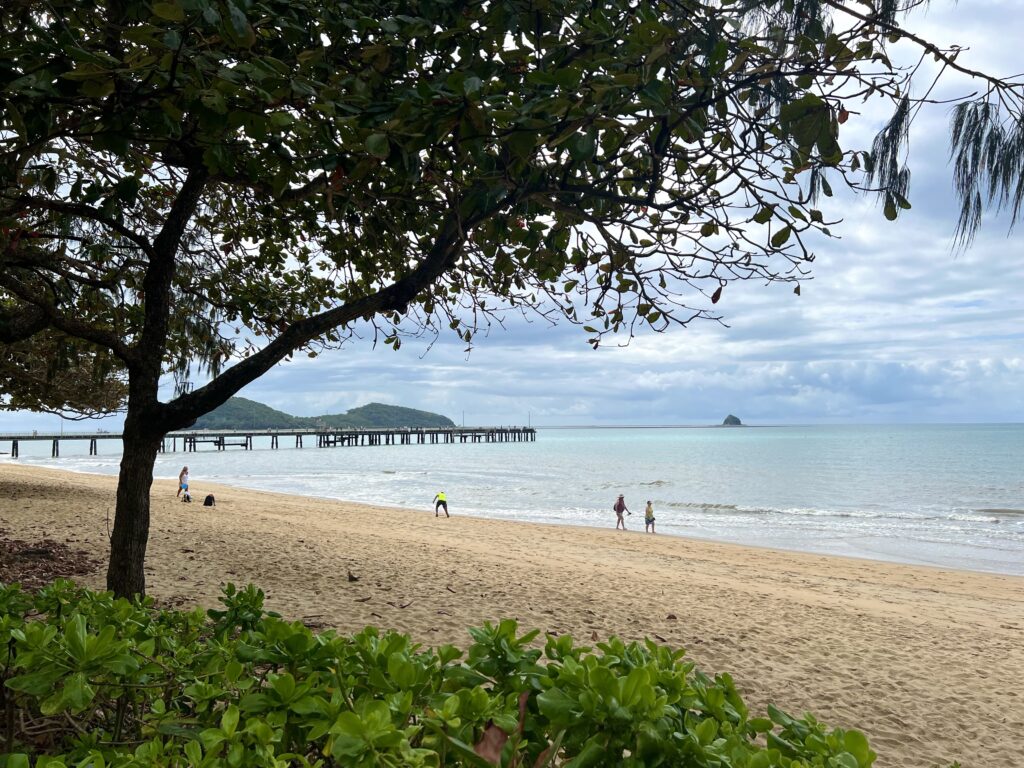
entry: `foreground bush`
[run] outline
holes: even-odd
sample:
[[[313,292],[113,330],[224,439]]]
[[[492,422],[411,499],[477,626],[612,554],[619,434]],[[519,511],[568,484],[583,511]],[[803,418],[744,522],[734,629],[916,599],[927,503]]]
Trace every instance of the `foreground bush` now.
[[[0,768],[79,766],[469,766],[702,766],[722,768],[801,767],[868,768],[875,758],[861,732],[827,729],[810,716],[798,720],[770,707],[767,718],[752,718],[727,674],[708,679],[677,651],[648,641],[626,644],[614,638],[593,648],[575,646],[571,637],[548,638],[543,651],[532,646],[538,632],[518,635],[515,621],[470,630],[473,641],[465,653],[449,645],[425,651],[406,636],[369,627],[354,636],[319,633],[263,610],[263,593],[254,587],[224,589],[223,610],[185,612],[155,609],[151,600],[133,603],[59,581],[34,595],[0,584]]]

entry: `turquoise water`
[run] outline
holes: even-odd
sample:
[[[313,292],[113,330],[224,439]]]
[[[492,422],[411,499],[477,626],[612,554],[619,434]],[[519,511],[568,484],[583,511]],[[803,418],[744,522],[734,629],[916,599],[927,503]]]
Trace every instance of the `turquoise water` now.
[[[453,514],[563,524],[614,527],[613,501],[622,492],[633,514],[626,524],[642,533],[644,503],[650,498],[656,511],[658,533],[824,553],[1024,575],[1024,425],[916,425],[735,428],[539,429],[536,443],[269,449],[269,440],[250,453],[239,449],[161,455],[156,474],[174,478],[184,462],[191,466],[194,489],[201,495],[204,480],[261,489],[430,510],[435,491],[445,489]],[[87,457],[87,443],[65,442],[60,459],[49,459],[49,443],[22,444],[22,462],[90,472],[117,473],[117,442],[100,444],[101,456]]]

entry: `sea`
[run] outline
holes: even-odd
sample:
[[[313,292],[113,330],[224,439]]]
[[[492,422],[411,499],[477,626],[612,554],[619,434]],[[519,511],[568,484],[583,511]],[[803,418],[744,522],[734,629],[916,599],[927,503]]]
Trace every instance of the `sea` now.
[[[190,465],[193,493],[202,499],[205,482],[432,512],[433,495],[444,489],[453,515],[564,525],[614,528],[613,502],[621,492],[631,512],[626,535],[644,535],[643,510],[648,499],[655,509],[657,534],[800,551],[1024,576],[1024,424],[969,425],[571,428],[538,428],[536,442],[335,447],[295,449],[288,437],[273,451],[268,438],[256,438],[254,450],[207,448],[191,453],[161,453],[154,472],[158,477],[175,478],[184,464]],[[87,456],[88,442],[62,441],[60,458],[50,458],[50,442],[21,443],[18,462],[90,473],[117,474],[120,441],[99,441],[100,456]]]

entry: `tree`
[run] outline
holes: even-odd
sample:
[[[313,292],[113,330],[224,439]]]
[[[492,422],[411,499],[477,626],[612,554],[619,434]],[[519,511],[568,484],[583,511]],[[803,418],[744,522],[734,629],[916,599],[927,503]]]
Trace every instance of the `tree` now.
[[[449,327],[467,342],[503,308],[533,309],[583,325],[596,347],[606,334],[710,318],[726,283],[743,279],[799,284],[813,258],[806,241],[831,223],[815,201],[839,182],[880,193],[888,219],[908,205],[902,141],[918,104],[910,95],[914,70],[895,67],[886,56],[887,40],[906,39],[961,73],[956,51],[942,50],[900,26],[902,14],[923,0],[878,0],[877,5],[836,0],[678,0],[657,4],[501,1],[170,0],[151,3],[14,0],[0,9],[0,200],[0,341],[39,344],[46,334],[74,342],[77,358],[107,371],[112,360],[127,378],[127,409],[107,586],[122,595],[143,592],[152,469],[162,435],[186,426],[293,353],[345,342],[361,326],[397,350],[404,333]],[[1021,115],[1021,85],[980,75],[988,94],[967,106],[953,142],[961,150]],[[866,97],[890,102],[894,118],[871,150],[842,150],[839,128]],[[1005,191],[1021,177],[991,141],[994,204],[1020,205]],[[198,365],[210,382],[162,403],[157,395],[162,374],[184,375]],[[976,174],[961,184],[974,203],[989,179]]]
[[[128,392],[119,363],[105,350],[91,350],[47,328],[29,338],[12,343],[0,344],[0,391],[3,395],[0,408],[14,410],[27,410],[57,413],[67,418],[90,418],[104,416],[121,409]]]

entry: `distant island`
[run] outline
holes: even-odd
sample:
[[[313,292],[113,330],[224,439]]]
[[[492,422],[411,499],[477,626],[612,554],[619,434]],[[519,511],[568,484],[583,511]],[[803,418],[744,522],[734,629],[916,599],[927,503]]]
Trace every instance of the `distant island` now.
[[[741,420],[737,417],[731,414],[729,414],[724,420],[722,424],[724,426],[742,426]]]
[[[320,426],[346,428],[409,428],[451,427],[456,426],[452,420],[442,415],[414,409],[377,403],[373,403],[352,409],[342,414],[332,414],[310,417],[297,417],[272,408],[264,404],[241,397],[233,397],[221,406],[198,419],[191,429],[300,429]]]

